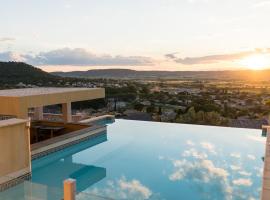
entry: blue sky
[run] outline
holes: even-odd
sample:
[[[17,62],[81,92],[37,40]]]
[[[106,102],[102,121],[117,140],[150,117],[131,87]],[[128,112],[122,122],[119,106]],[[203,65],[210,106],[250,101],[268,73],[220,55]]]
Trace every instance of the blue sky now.
[[[250,68],[251,63],[260,64],[261,68],[270,67],[270,28],[269,24],[270,14],[270,0],[135,0],[23,0],[0,0],[0,60],[15,60],[28,62],[49,71],[60,69],[66,71],[73,70],[82,70],[94,68],[128,68],[146,70],[216,70],[246,68]]]

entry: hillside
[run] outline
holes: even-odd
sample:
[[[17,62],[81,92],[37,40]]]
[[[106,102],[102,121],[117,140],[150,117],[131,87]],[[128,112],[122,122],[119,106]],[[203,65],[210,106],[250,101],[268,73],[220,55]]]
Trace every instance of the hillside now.
[[[0,84],[16,84],[22,82],[28,84],[32,84],[36,82],[47,82],[52,80],[56,80],[58,77],[54,75],[50,74],[32,66],[24,63],[18,62],[0,62]]]
[[[138,71],[126,69],[101,69],[97,70],[82,71],[62,72],[53,72],[52,74],[64,77],[69,77],[92,78],[98,78],[129,79],[207,79],[228,80],[266,80],[264,81],[270,80],[270,70],[265,70],[257,71],[249,70],[227,71]]]

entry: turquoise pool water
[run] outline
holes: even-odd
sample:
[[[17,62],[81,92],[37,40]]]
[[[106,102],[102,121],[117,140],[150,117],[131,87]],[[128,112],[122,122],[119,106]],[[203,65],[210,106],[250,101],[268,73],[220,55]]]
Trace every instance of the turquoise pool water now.
[[[33,161],[33,182],[55,188],[61,188],[63,180],[70,177],[77,180],[78,197],[83,193],[88,193],[118,199],[188,200],[248,200],[259,199],[261,187],[261,180],[263,164],[261,157],[264,155],[265,139],[260,136],[261,130],[256,130],[187,125],[121,120],[116,120],[116,122],[108,126],[107,132],[98,137],[53,154],[38,160]],[[82,197],[79,199],[90,199]]]
[[[114,119],[106,118],[104,119],[98,120],[94,122],[95,124],[102,125],[109,125],[115,122],[115,120]]]

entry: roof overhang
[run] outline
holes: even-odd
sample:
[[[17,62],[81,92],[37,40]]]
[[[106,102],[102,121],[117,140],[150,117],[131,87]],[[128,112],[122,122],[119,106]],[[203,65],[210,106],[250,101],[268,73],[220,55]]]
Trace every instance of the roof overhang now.
[[[21,113],[25,113],[28,108],[59,104],[96,99],[105,98],[105,88],[27,88],[25,89],[18,89],[4,90],[0,90],[0,114],[9,115],[13,115],[17,116]]]

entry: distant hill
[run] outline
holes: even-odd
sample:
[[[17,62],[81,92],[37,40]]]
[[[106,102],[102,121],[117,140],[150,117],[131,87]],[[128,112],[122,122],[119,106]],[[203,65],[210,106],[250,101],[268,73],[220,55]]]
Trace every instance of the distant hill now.
[[[91,78],[102,78],[123,79],[206,79],[229,80],[270,80],[270,70],[265,70],[257,71],[249,70],[227,71],[138,71],[126,69],[101,69],[97,70],[82,71],[62,72],[53,72],[52,74],[64,77],[68,77]]]
[[[47,82],[51,80],[56,80],[58,77],[49,73],[45,72],[40,69],[34,67],[25,63],[19,62],[0,62],[0,84],[14,84],[22,82],[28,84],[32,84],[36,82]]]

